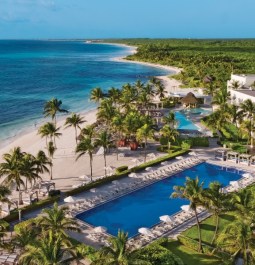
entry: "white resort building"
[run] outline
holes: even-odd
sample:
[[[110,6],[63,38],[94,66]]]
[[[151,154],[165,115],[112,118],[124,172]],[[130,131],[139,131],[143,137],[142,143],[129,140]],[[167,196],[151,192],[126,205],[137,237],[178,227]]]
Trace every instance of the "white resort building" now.
[[[227,81],[227,86],[229,93],[230,91],[231,103],[234,104],[238,105],[240,104],[244,101],[248,99],[253,100],[251,101],[255,103],[255,74],[253,75],[243,75],[231,74],[231,79]]]

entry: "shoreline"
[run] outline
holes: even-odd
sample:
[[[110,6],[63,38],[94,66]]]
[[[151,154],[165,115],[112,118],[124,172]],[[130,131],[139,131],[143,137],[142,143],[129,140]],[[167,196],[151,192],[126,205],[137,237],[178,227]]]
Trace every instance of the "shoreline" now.
[[[0,157],[2,153],[2,150],[9,146],[13,146],[13,143],[17,142],[20,138],[20,140],[27,135],[28,135],[38,130],[39,126],[40,126],[51,119],[45,118],[42,116],[41,118],[37,119],[32,123],[34,124],[29,124],[25,127],[18,129],[16,134],[12,136],[6,138],[2,141],[0,143]],[[129,54],[124,57],[113,57],[109,60],[113,61],[127,63],[139,64],[151,67],[153,67],[166,70],[171,72],[175,72],[172,74],[180,73],[181,69],[176,67],[157,64],[147,62],[135,61],[131,61],[124,58],[129,55]],[[130,49],[130,54],[134,54],[136,51],[138,47],[125,44],[111,43],[92,43],[95,44],[113,45],[118,46],[125,47]],[[160,79],[161,79],[166,87],[167,91],[170,91],[167,88],[171,79],[169,77],[172,73],[169,73],[169,75],[155,76]],[[78,113],[83,117],[90,113],[91,112],[97,110],[93,108],[94,109],[88,109],[80,112],[76,112]],[[59,121],[60,122],[64,120],[65,120],[68,115],[63,115],[58,117]],[[178,86],[179,81],[176,80],[176,83],[173,84],[174,87]]]

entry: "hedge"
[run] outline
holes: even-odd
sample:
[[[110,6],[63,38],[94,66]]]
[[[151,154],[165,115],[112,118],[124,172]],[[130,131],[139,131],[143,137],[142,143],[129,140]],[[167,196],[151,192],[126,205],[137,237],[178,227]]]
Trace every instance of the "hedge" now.
[[[22,229],[26,227],[33,226],[31,225],[35,224],[35,219],[37,218],[32,218],[27,220],[26,220],[19,223],[14,226],[14,230],[16,233],[20,231],[20,229]]]
[[[124,171],[128,170],[128,166],[121,166],[116,168],[116,173],[120,173]]]
[[[209,245],[202,243],[203,253],[206,254],[210,255],[214,255],[224,260],[230,260],[231,258],[231,254],[218,250],[215,248]],[[179,235],[178,237],[178,241],[185,246],[196,251],[198,250],[199,242],[189,237],[183,236],[184,235]]]
[[[60,197],[61,196],[57,196],[53,197],[49,197],[43,200],[39,200],[39,201],[34,203],[30,205],[24,206],[26,207],[21,208],[22,213],[24,214],[25,213],[30,212],[36,209],[39,209],[44,206],[49,205],[55,202],[59,201]],[[17,220],[18,220],[19,216],[18,211],[18,209],[13,209],[15,210],[11,211],[10,215],[7,216],[2,219],[6,221],[8,222],[11,222]]]
[[[144,170],[146,167],[151,166],[157,165],[162,162],[165,161],[173,159],[177,156],[185,154],[189,151],[187,150],[182,150],[171,154],[169,154],[163,157],[161,157],[138,166],[128,170],[126,170],[120,173],[116,173],[115,175],[109,176],[80,187],[71,190],[66,192],[65,193],[66,196],[71,196],[91,189],[102,185],[121,178],[126,177],[129,173]]]

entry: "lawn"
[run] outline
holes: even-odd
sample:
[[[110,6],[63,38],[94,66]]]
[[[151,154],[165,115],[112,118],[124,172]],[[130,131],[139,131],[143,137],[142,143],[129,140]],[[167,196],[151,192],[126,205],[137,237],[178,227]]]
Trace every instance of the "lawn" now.
[[[171,241],[173,242],[169,242],[165,247],[166,247],[172,252],[179,257],[180,257],[185,264],[186,265],[222,265],[222,261],[218,259],[217,258],[217,257],[198,253],[195,251],[188,248],[183,245],[182,245],[177,241]]]
[[[214,232],[215,228],[215,223],[213,215],[202,222],[201,223],[201,228],[202,242],[206,244],[210,244],[213,237]],[[233,212],[229,212],[220,216],[219,224],[219,228],[218,233],[222,231],[223,229],[235,219],[235,213]],[[197,226],[194,226],[189,229],[183,232],[183,235],[197,240],[198,239]]]

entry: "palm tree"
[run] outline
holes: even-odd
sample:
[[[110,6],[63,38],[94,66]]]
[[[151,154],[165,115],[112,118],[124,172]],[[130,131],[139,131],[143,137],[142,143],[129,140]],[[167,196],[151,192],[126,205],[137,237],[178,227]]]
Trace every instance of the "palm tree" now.
[[[117,136],[116,139],[116,145],[117,157],[117,161],[118,159],[118,142],[121,138],[121,137],[123,130],[123,121],[124,119],[122,115],[120,114],[122,113],[117,112],[113,118],[111,122],[111,126],[112,130],[116,135]]]
[[[120,90],[113,87],[112,88],[108,90],[108,97],[111,99],[114,104],[118,103],[119,100],[121,96],[121,92]]]
[[[59,132],[60,128],[61,127],[56,127],[56,125],[54,123],[48,122],[47,123],[40,127],[38,133],[39,131],[39,135],[40,133],[42,137],[46,137],[46,145],[47,143],[47,138],[50,137],[50,141],[54,141],[55,146],[56,146],[56,142],[55,140],[56,136],[57,138],[63,134]]]
[[[155,94],[158,96],[161,101],[165,98],[166,91],[164,86],[163,84],[159,79],[158,81],[155,85]]]
[[[99,258],[94,261],[93,261],[91,265],[123,265],[128,264],[133,265],[137,264],[138,265],[150,265],[151,263],[145,260],[138,256],[136,252],[130,252],[127,247],[128,233],[126,233],[122,231],[118,231],[118,233],[117,237],[114,237],[109,240],[110,246],[108,247],[104,247],[99,250]]]
[[[87,136],[91,138],[93,138],[93,137],[95,133],[95,125],[87,125],[86,127],[81,130],[81,136]]]
[[[103,99],[104,95],[102,89],[99,87],[92,89],[90,93],[90,100],[96,102],[94,103],[98,103]]]
[[[242,103],[240,107],[241,107],[242,112],[246,118],[250,121],[250,127],[249,136],[251,144],[251,147],[253,147],[253,140],[252,133],[254,126],[254,119],[255,107],[255,103],[253,103],[249,98]]]
[[[2,210],[2,203],[7,203],[9,206],[10,202],[10,201],[7,196],[11,195],[11,192],[9,188],[3,185],[0,185],[0,204],[1,202],[0,209],[0,213]]]
[[[148,138],[153,138],[154,134],[154,130],[152,129],[150,125],[146,124],[145,123],[142,127],[137,130],[136,136],[138,140],[144,140],[144,149],[145,163],[146,161],[146,157],[147,153],[146,152],[147,148],[147,144]]]
[[[227,106],[228,101],[230,98],[230,92],[226,89],[228,88],[222,88],[221,90],[217,91],[217,92],[214,97],[212,103],[212,105],[216,105],[222,110],[220,111],[225,111],[225,110]]]
[[[40,265],[44,265],[49,264],[54,265],[69,264],[67,260],[73,260],[75,255],[71,248],[66,247],[62,240],[61,236],[54,236],[51,230],[48,235],[43,237],[39,238],[31,244],[27,245],[26,250],[20,257],[19,260],[20,264]]]
[[[54,179],[53,178],[53,164],[54,154],[57,149],[54,145],[52,141],[50,141],[47,148],[48,150],[48,154],[51,160],[50,161],[50,180]]]
[[[226,249],[228,251],[232,252],[234,257],[242,255],[244,261],[244,265],[254,264],[254,253],[255,241],[253,228],[251,223],[245,222],[242,218],[231,223],[227,226],[225,228],[219,236],[217,242],[218,240],[218,245],[222,248]]]
[[[239,81],[232,81],[231,86],[231,88],[235,90],[239,89],[241,85]]]
[[[27,182],[29,182],[32,188],[33,183],[35,183],[35,180],[40,179],[41,179],[39,175],[38,174],[38,170],[36,158],[32,155],[27,153],[25,155],[24,153],[21,163],[22,163],[21,168],[22,166],[22,176],[24,176],[26,181],[25,184],[25,188],[27,191]]]
[[[61,108],[62,102],[62,101],[55,98],[54,98],[49,101],[46,102],[44,108],[44,113],[45,117],[46,117],[50,116],[56,125],[56,116],[58,112],[61,113],[68,113],[68,111],[64,109]]]
[[[203,200],[202,198],[204,181],[200,183],[198,176],[196,179],[192,179],[188,177],[187,176],[184,186],[174,186],[175,191],[171,194],[171,198],[179,198],[188,199],[190,202],[190,208],[194,211],[196,219],[198,231],[198,236],[199,242],[198,251],[202,253],[202,251],[201,230],[197,212],[197,207],[201,205]]]
[[[36,218],[36,223],[37,227],[41,228],[43,231],[49,233],[51,230],[55,236],[60,236],[65,239],[69,236],[65,232],[67,231],[74,231],[79,232],[80,230],[77,223],[74,219],[68,218],[66,216],[67,210],[68,212],[68,207],[64,206],[58,207],[58,206],[57,202],[55,202],[52,209],[50,208],[46,209],[48,208],[42,210],[43,215],[40,216]]]
[[[4,154],[3,157],[4,162],[0,163],[0,177],[5,177],[4,181],[2,182],[4,183],[8,186],[9,186],[14,183],[16,185],[19,192],[19,203],[21,206],[22,202],[22,194],[21,187],[25,187],[25,184],[22,177],[22,159],[24,155],[21,151],[20,147],[16,147],[9,153]]]
[[[107,126],[108,124],[108,127],[111,121],[115,115],[116,111],[116,109],[113,105],[113,103],[111,99],[106,99],[102,101],[98,111],[97,114],[97,120],[100,120],[106,122]]]
[[[49,159],[44,152],[44,151],[41,150],[37,153],[36,158],[37,172],[43,174],[45,172],[50,173],[50,172],[47,166],[51,166],[52,162]]]
[[[208,189],[205,189],[203,195],[204,199],[203,206],[204,206],[211,212],[212,212],[215,218],[215,228],[214,235],[212,239],[211,244],[213,244],[216,238],[217,232],[218,232],[219,222],[219,215],[226,210],[227,204],[229,197],[227,194],[221,192],[222,188],[222,186],[219,182],[215,181],[216,182],[211,182]]]
[[[13,239],[12,242],[14,245],[15,246],[19,248],[24,252],[27,245],[32,244],[34,243],[38,234],[38,230],[35,229],[35,227],[25,226],[23,227],[21,227],[17,230]]]
[[[106,171],[106,156],[107,150],[110,146],[112,143],[112,141],[111,134],[106,131],[108,130],[105,130],[101,132],[98,135],[97,140],[96,138],[95,145],[98,146],[103,147],[104,151],[104,162],[105,176],[107,172]]]
[[[160,132],[163,136],[167,138],[168,142],[168,150],[170,150],[171,146],[171,141],[176,141],[176,139],[179,134],[177,130],[173,128],[172,128],[168,125],[164,125],[162,129],[161,128]]]
[[[163,120],[165,124],[169,124],[170,126],[170,127],[174,128],[174,127],[176,124],[177,123],[175,117],[175,113],[173,111],[169,111],[168,115],[163,117]]]
[[[82,156],[88,153],[90,160],[90,168],[91,174],[90,172],[91,177],[91,181],[92,181],[93,167],[92,168],[93,160],[93,152],[95,151],[96,147],[94,140],[89,136],[83,136],[83,137],[80,141],[76,148],[76,153],[78,153],[78,155],[76,159],[77,160]]]
[[[231,199],[230,201],[234,208],[239,214],[241,218],[247,217],[254,211],[255,199],[255,194],[253,190],[249,189],[242,189],[237,192],[231,194]]]
[[[85,122],[87,122],[78,114],[72,113],[72,115],[71,116],[66,118],[66,123],[65,121],[66,128],[70,127],[74,127],[75,131],[75,139],[77,145],[77,128],[81,129],[80,126],[82,124]]]

